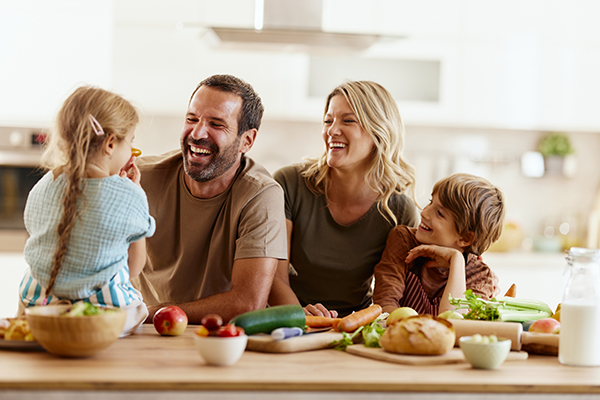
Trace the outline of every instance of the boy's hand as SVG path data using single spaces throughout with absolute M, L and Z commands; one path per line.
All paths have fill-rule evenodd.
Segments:
M 420 245 L 410 250 L 405 260 L 407 264 L 419 257 L 424 257 L 433 259 L 425 265 L 429 268 L 434 267 L 445 268 L 449 268 L 453 257 L 462 257 L 462 254 L 458 250 L 447 247 L 432 245 Z

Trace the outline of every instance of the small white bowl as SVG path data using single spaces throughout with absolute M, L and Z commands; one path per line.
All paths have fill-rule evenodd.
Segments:
M 194 334 L 194 339 L 195 345 L 200 354 L 209 365 L 224 366 L 229 366 L 235 364 L 241 357 L 245 350 L 248 338 L 246 335 L 231 337 L 201 336 Z
M 495 369 L 503 363 L 509 354 L 511 347 L 511 339 L 499 338 L 497 342 L 484 344 L 485 343 L 470 342 L 471 336 L 466 336 L 459 339 L 459 345 L 463 352 L 466 359 L 474 368 L 483 369 Z

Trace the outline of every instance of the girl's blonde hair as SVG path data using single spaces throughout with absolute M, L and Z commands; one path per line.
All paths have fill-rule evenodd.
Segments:
M 404 128 L 397 105 L 391 94 L 383 87 L 375 82 L 367 81 L 349 81 L 335 88 L 329 95 L 326 101 L 324 115 L 326 115 L 332 98 L 339 95 L 344 97 L 357 117 L 361 126 L 370 136 L 375 144 L 374 153 L 370 161 L 364 178 L 367 185 L 378 193 L 377 207 L 381 215 L 392 224 L 396 226 L 399 222 L 387 203 L 394 194 L 408 193 L 416 204 L 414 191 L 415 185 L 415 168 L 403 159 L 402 154 L 404 139 Z M 310 164 L 303 175 L 310 190 L 317 194 L 322 194 L 326 196 L 331 184 L 329 173 L 330 168 L 327 163 L 327 149 L 319 159 L 310 160 Z
M 95 87 L 85 86 L 77 88 L 65 101 L 57 114 L 55 130 L 50 137 L 50 141 L 42 159 L 42 164 L 45 168 L 53 169 L 55 178 L 62 173 L 68 174 L 68 181 L 63 200 L 63 216 L 58 228 L 58 245 L 53 258 L 53 264 L 46 293 L 50 294 L 66 253 L 69 237 L 77 217 L 77 202 L 83 191 L 83 181 L 85 177 L 87 163 L 110 135 L 114 135 L 117 140 L 122 141 L 131 130 L 135 128 L 139 120 L 137 110 L 126 100 L 114 93 Z M 92 125 L 95 118 L 102 130 Z

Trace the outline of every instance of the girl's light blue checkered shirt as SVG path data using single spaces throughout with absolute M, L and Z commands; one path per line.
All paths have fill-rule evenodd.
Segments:
M 155 230 L 155 219 L 149 215 L 147 198 L 144 191 L 128 179 L 116 175 L 105 178 L 84 180 L 83 196 L 78 201 L 78 215 L 69 240 L 65 257 L 54 286 L 53 294 L 60 297 L 72 299 L 87 298 L 110 281 L 120 270 L 127 266 L 129 244 L 142 238 L 152 236 Z M 24 215 L 25 225 L 30 235 L 25 247 L 24 255 L 34 277 L 44 288 L 48 284 L 53 258 L 58 242 L 57 228 L 62 219 L 63 211 L 62 202 L 67 184 L 67 176 L 65 172 L 53 180 L 52 172 L 48 172 L 34 187 L 28 197 Z

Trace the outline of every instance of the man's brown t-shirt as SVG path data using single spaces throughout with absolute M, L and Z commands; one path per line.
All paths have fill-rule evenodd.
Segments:
M 267 257 L 281 259 L 287 259 L 287 242 L 282 189 L 272 178 L 268 171 L 248 157 L 244 157 L 242 165 L 230 187 L 224 192 L 210 199 L 200 199 L 192 196 L 184 182 L 184 172 L 180 150 L 160 156 L 141 157 L 137 162 L 141 172 L 141 184 L 147 195 L 151 214 L 156 220 L 156 234 L 147 240 L 147 262 L 140 276 L 132 281 L 142 293 L 146 304 L 152 305 L 168 302 L 189 302 L 231 290 L 232 265 L 235 259 Z

